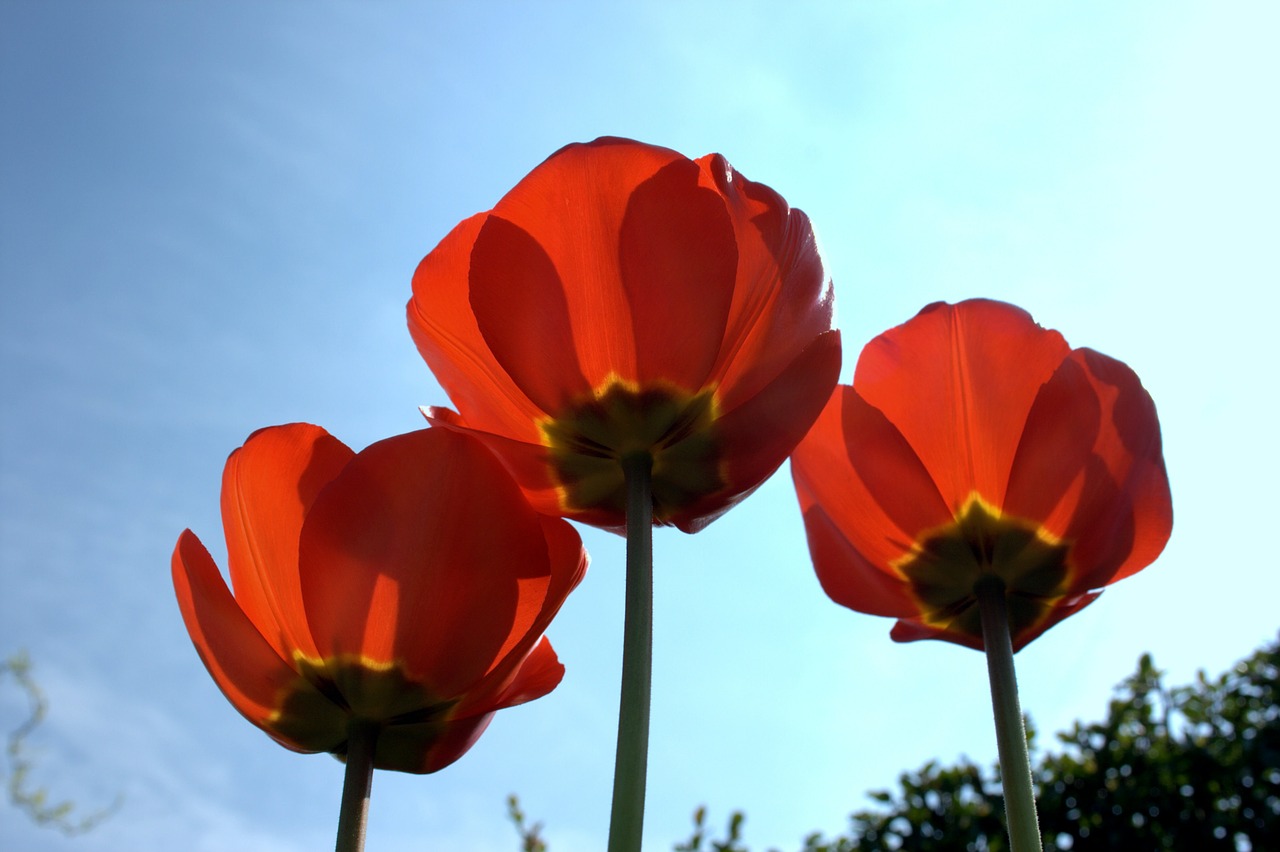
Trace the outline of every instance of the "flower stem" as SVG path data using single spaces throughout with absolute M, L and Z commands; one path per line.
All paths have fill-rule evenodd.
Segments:
M 989 577 L 978 581 L 974 588 L 979 607 L 990 682 L 1008 830 L 1012 852 L 1040 852 L 1042 846 L 1037 817 L 1025 728 L 1019 702 L 1005 595 L 1005 585 L 999 578 Z
M 349 723 L 344 784 L 340 807 L 336 846 L 336 852 L 361 852 L 364 846 L 376 744 L 380 731 L 380 724 L 354 719 Z
M 652 532 L 653 506 L 651 492 L 652 458 L 648 453 L 629 455 L 622 460 L 628 496 L 626 519 L 627 525 L 626 586 L 621 695 L 611 820 L 608 852 L 640 852 L 643 827 L 650 703 L 652 647 Z

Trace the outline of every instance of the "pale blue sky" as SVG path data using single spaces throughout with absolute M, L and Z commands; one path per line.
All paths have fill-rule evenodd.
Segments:
M 862 343 L 934 300 L 987 296 L 1013 301 L 1068 337 L 1130 363 L 1159 407 L 1175 504 L 1175 533 L 1162 559 L 1020 653 L 1023 705 L 1046 733 L 1103 713 L 1110 690 L 1148 650 L 1176 681 L 1223 668 L 1276 635 L 1275 522 L 1275 323 L 1280 308 L 1277 7 L 1269 2 L 988 4 L 924 2 L 738 3 L 100 3 L 0 1 L 0 655 L 28 648 L 53 707 L 39 740 L 38 780 L 90 807 L 124 792 L 124 809 L 90 835 L 67 841 L 0 805 L 0 846 L 24 850 L 310 850 L 331 844 L 342 769 L 331 757 L 288 754 L 242 720 L 216 691 L 186 638 L 169 583 L 169 555 L 178 532 L 191 526 L 221 558 L 218 484 L 224 457 L 258 426 L 299 419 L 322 424 L 353 447 L 423 425 L 415 406 L 447 402 L 411 345 L 402 314 L 414 265 L 459 219 L 489 206 L 544 157 L 567 142 L 623 134 L 697 156 L 714 150 L 812 215 L 835 282 L 848 381 Z M 952 645 L 892 645 L 888 622 L 828 603 L 813 576 L 786 468 L 754 496 L 699 535 L 657 534 L 655 697 L 646 849 L 662 850 L 686 836 L 693 807 L 707 803 L 713 823 L 744 807 L 752 845 L 793 849 L 810 830 L 840 831 L 865 794 L 930 759 L 995 757 L 982 656 Z M 594 567 L 548 632 L 569 672 L 550 697 L 501 714 L 470 755 L 435 776 L 376 776 L 369 850 L 516 850 L 503 799 L 517 791 L 556 852 L 599 852 L 606 831 L 620 652 L 623 541 L 587 530 Z M 21 697 L 0 682 L 0 729 L 21 720 Z

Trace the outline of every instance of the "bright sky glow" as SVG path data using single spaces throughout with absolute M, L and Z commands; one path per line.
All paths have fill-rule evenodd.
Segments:
M 53 708 L 38 738 L 36 781 L 90 810 L 123 792 L 123 810 L 86 837 L 67 840 L 0 804 L 0 847 L 28 852 L 172 850 L 301 852 L 331 845 L 343 769 L 333 758 L 285 752 L 234 713 L 203 669 L 183 628 L 168 575 L 176 535 L 190 526 L 224 566 L 217 495 L 224 458 L 259 426 L 300 420 L 319 423 L 353 447 L 424 425 L 416 406 L 448 404 L 410 341 L 403 316 L 414 266 L 459 219 L 485 208 L 565 142 L 626 135 L 698 156 L 714 150 L 812 216 L 835 284 L 848 382 L 862 344 L 932 301 L 987 296 L 1017 303 L 1070 341 L 1126 361 L 1142 378 L 1159 408 L 1174 499 L 1174 535 L 1161 559 L 1017 655 L 1023 704 L 1045 736 L 1104 711 L 1112 688 L 1148 650 L 1176 683 L 1222 669 L 1276 635 L 1275 482 L 1276 317 L 1280 315 L 1280 120 L 1274 107 L 1280 8 L 1271 2 L 987 4 L 845 2 L 777 3 L 11 3 L 0 3 L 0 656 L 27 648 Z M 692 809 L 706 803 L 714 826 L 742 807 L 752 847 L 794 849 L 809 831 L 840 832 L 865 795 L 930 759 L 995 759 L 983 657 L 956 645 L 890 643 L 890 621 L 848 612 L 825 599 L 811 569 L 787 468 L 700 535 L 656 534 L 655 677 L 646 849 L 663 850 L 688 836 Z M 472 752 L 436 776 L 376 775 L 368 849 L 514 852 L 518 840 L 504 817 L 505 797 L 515 791 L 556 852 L 600 852 L 606 835 L 620 659 L 623 540 L 587 530 L 594 565 L 549 632 L 568 674 L 550 697 L 500 714 Z M 0 681 L 0 730 L 22 721 L 22 697 Z

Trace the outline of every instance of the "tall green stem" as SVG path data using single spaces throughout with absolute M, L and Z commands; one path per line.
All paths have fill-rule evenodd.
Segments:
M 639 852 L 642 838 L 647 762 L 651 681 L 652 639 L 652 533 L 653 507 L 651 491 L 652 459 L 648 453 L 629 455 L 622 460 L 628 496 L 626 520 L 627 525 L 626 585 L 621 696 L 610 831 L 608 852 Z
M 380 726 L 375 723 L 353 719 L 349 725 L 344 784 L 340 807 L 336 846 L 336 852 L 363 852 L 373 771 L 373 763 Z
M 1000 578 L 988 577 L 979 581 L 974 588 L 979 607 L 990 682 L 1008 830 L 1012 852 L 1041 852 L 1042 846 L 1037 817 L 1025 729 L 1018 696 L 1004 585 Z

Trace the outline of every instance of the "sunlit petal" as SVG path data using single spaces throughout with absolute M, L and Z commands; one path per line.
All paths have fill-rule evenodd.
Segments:
M 914 448 L 953 510 L 959 510 L 975 489 L 997 505 L 1002 501 L 1012 462 L 1029 411 L 1041 385 L 1049 379 L 1070 350 L 1060 334 L 1040 328 L 1024 311 L 1004 303 L 975 299 L 955 306 L 936 304 L 925 308 L 911 321 L 880 335 L 863 349 L 853 382 L 865 400 L 883 412 Z
M 280 656 L 288 657 L 294 649 L 313 656 L 315 651 L 302 607 L 297 573 L 299 536 L 305 515 L 317 494 L 355 454 L 321 428 L 307 424 L 291 424 L 259 430 L 229 457 L 224 470 L 221 502 L 230 573 L 237 603 Z
M 717 426 L 719 440 L 729 449 L 723 463 L 725 487 L 722 492 L 706 495 L 672 517 L 670 522 L 686 532 L 696 532 L 748 495 L 781 465 L 817 417 L 838 377 L 841 361 L 841 349 L 839 331 L 829 331 L 820 335 L 767 386 L 719 419 Z
M 172 559 L 172 577 L 183 620 L 201 658 L 215 682 L 234 707 L 250 721 L 260 726 L 267 724 L 276 709 L 281 694 L 296 683 L 299 674 L 276 651 L 257 629 L 232 596 L 207 551 L 197 537 L 188 530 L 179 537 Z M 284 742 L 295 750 L 300 746 Z
M 631 194 L 616 244 L 620 262 L 621 281 L 630 306 L 632 333 L 636 349 L 638 382 L 667 381 L 690 392 L 704 386 L 719 355 L 733 296 L 739 259 L 733 226 L 721 195 L 698 185 L 699 169 L 695 163 L 681 159 L 673 161 L 636 187 Z
M 832 330 L 833 300 L 809 220 L 766 186 L 749 182 L 717 154 L 692 161 L 668 149 L 623 139 L 605 138 L 564 147 L 528 174 L 488 212 L 457 227 L 418 267 L 408 316 L 413 337 L 458 411 L 447 427 L 472 430 L 502 459 L 537 509 L 616 531 L 626 524 L 622 459 L 640 452 L 652 458 L 653 521 L 695 532 L 749 494 L 778 467 L 817 415 L 839 373 L 839 335 Z
M 734 169 L 718 154 L 699 159 L 706 181 L 720 190 L 730 211 L 738 247 L 738 271 L 731 312 L 716 373 L 720 384 L 724 409 L 731 410 L 772 382 L 815 338 L 832 328 L 834 309 L 833 285 L 825 272 L 812 225 L 804 212 L 790 208 L 782 197 L 767 186 L 748 180 Z
M 471 255 L 469 287 L 471 309 L 485 341 L 500 365 L 520 390 L 543 411 L 555 412 L 591 390 L 579 363 L 564 285 L 552 261 L 541 246 L 529 233 L 499 216 L 491 214 L 477 235 Z
M 472 249 L 479 233 L 488 218 L 488 213 L 474 216 L 460 223 L 420 263 L 413 277 L 413 297 L 407 305 L 408 326 L 417 347 L 446 391 L 469 411 L 478 428 L 507 434 L 537 434 L 533 423 L 544 414 L 514 383 L 510 375 L 500 366 L 480 331 L 470 302 L 469 279 Z
M 841 387 L 793 456 L 793 475 L 818 576 L 831 598 L 855 610 L 900 618 L 890 635 L 896 640 L 941 639 L 980 649 L 984 643 L 976 590 L 996 580 L 1003 589 L 1011 638 L 1015 651 L 1097 598 L 1098 590 L 1146 566 L 1158 556 L 1171 532 L 1172 513 L 1155 406 L 1131 369 L 1089 349 L 1070 350 L 1059 333 L 1041 328 L 1022 310 L 1000 303 L 975 299 L 957 305 L 935 304 L 869 343 L 859 360 L 853 387 Z
M 875 615 L 899 617 L 914 614 L 918 609 L 918 604 L 907 592 L 900 578 L 868 559 L 854 547 L 825 510 L 816 505 L 805 511 L 804 516 L 807 537 L 818 578 L 829 597 L 841 604 Z
M 587 558 L 577 532 L 564 521 L 536 513 L 496 457 L 476 439 L 444 428 L 387 438 L 356 455 L 317 427 L 295 424 L 256 432 L 232 458 L 224 481 L 228 536 L 255 568 L 248 576 L 276 643 L 269 642 L 227 588 L 206 550 L 189 530 L 180 539 L 173 558 L 173 582 L 189 633 L 214 679 L 239 711 L 279 743 L 296 750 L 345 754 L 351 722 L 373 722 L 380 729 L 373 766 L 413 772 L 432 772 L 457 758 L 479 735 L 494 710 L 543 695 L 558 683 L 563 671 L 541 634 L 586 569 Z M 292 631 L 281 629 L 272 609 L 281 600 Z
M 490 669 L 510 634 L 531 627 L 539 607 L 521 606 L 521 584 L 533 583 L 545 590 L 549 572 L 539 521 L 496 460 L 476 442 L 446 430 L 424 430 L 380 441 L 358 454 L 317 500 L 303 528 L 300 545 L 303 599 L 321 656 L 355 655 L 380 663 L 397 662 L 441 699 L 460 695 Z

